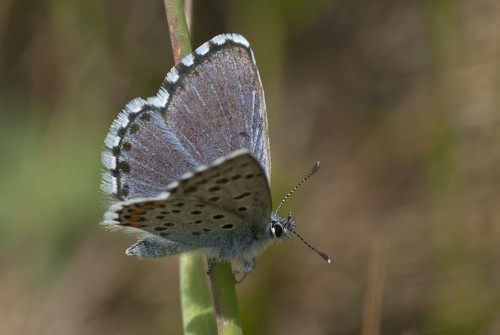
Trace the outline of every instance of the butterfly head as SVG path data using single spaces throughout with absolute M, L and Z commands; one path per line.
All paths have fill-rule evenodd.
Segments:
M 290 212 L 287 218 L 282 218 L 276 214 L 272 214 L 271 219 L 269 225 L 269 231 L 272 238 L 279 239 L 283 239 L 291 236 L 289 235 L 294 232 L 295 224 Z

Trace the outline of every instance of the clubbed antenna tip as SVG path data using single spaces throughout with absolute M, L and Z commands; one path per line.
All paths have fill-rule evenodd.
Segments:
M 290 231 L 297 236 L 304 244 L 316 253 L 322 258 L 329 264 L 331 264 L 331 258 L 326 254 L 317 249 L 311 245 L 299 234 L 296 231 L 292 230 Z

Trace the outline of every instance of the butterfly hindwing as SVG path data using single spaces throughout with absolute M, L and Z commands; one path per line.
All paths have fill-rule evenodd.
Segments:
M 169 186 L 167 192 L 153 198 L 140 198 L 119 203 L 111 207 L 107 214 L 105 224 L 130 230 L 147 232 L 180 245 L 189 245 L 191 249 L 217 247 L 238 235 L 237 243 L 251 243 L 256 233 L 265 231 L 271 212 L 271 201 L 269 188 L 265 174 L 259 163 L 245 149 L 217 161 L 209 167 L 200 168 L 194 173 L 188 174 Z

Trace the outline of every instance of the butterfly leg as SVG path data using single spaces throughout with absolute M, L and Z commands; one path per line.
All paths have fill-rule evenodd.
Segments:
M 212 268 L 219 260 L 216 258 L 209 258 L 207 259 L 208 267 L 206 274 L 209 275 L 211 274 Z
M 136 256 L 140 258 L 155 258 L 174 255 L 178 254 L 185 251 L 190 250 L 186 246 L 181 244 L 169 241 L 161 240 L 153 237 L 149 237 L 144 239 L 140 240 L 135 244 L 130 247 L 126 250 L 126 254 L 132 256 Z
M 252 257 L 251 261 L 247 260 L 246 260 L 240 263 L 238 270 L 233 271 L 233 278 L 235 283 L 242 283 L 248 274 L 254 270 L 256 266 L 256 258 Z M 242 278 L 238 280 L 236 276 L 240 273 L 243 273 Z

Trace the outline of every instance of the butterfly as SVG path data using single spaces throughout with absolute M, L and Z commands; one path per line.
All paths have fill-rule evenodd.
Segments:
M 266 246 L 295 234 L 295 224 L 291 215 L 283 218 L 272 212 L 270 188 L 271 174 L 270 151 L 264 93 L 252 50 L 244 37 L 236 34 L 221 34 L 203 44 L 169 71 L 156 96 L 146 99 L 133 99 L 114 121 L 106 138 L 102 159 L 104 167 L 102 189 L 116 201 L 104 215 L 103 225 L 109 228 L 139 234 L 139 241 L 126 250 L 126 254 L 144 258 L 165 257 L 198 250 L 213 260 L 234 260 L 238 265 L 233 274 L 243 273 L 243 278 L 255 268 L 256 258 Z M 318 253 L 330 263 L 329 257 L 313 248 Z

